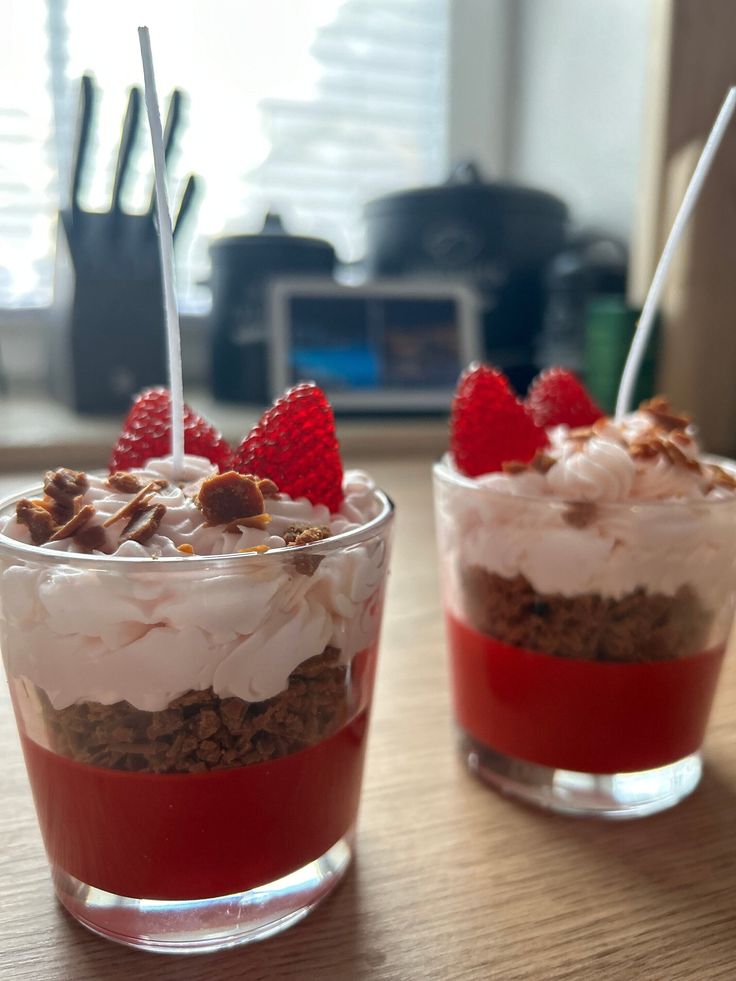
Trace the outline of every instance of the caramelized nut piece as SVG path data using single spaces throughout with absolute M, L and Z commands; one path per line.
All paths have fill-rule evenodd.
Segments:
M 81 551 L 86 552 L 99 551 L 108 552 L 106 533 L 101 525 L 87 525 L 74 535 L 74 543 Z
M 60 468 L 54 471 L 48 471 L 45 476 L 44 483 L 44 491 L 47 496 L 62 504 L 68 504 L 72 498 L 84 493 L 88 488 L 88 481 L 85 472 L 77 472 L 67 468 Z
M 265 499 L 274 497 L 279 494 L 279 489 L 275 482 L 269 478 L 262 478 L 254 474 L 246 474 L 244 475 L 255 481 L 258 485 Z
M 95 513 L 94 507 L 90 504 L 82 507 L 61 527 L 56 530 L 49 540 L 54 541 L 62 540 L 75 535 L 92 518 Z
M 176 550 L 185 555 L 194 555 L 194 550 L 192 545 L 188 543 L 183 543 L 178 546 Z
M 279 494 L 279 489 L 273 480 L 266 478 L 258 479 L 258 486 L 264 498 L 272 498 Z
M 134 515 L 123 531 L 120 537 L 120 542 L 135 541 L 142 544 L 149 540 L 156 532 L 166 511 L 165 504 L 150 505 Z
M 287 545 L 295 547 L 311 544 L 331 537 L 331 530 L 325 526 L 309 526 L 305 527 L 293 526 L 284 531 L 283 537 Z M 295 555 L 294 566 L 296 571 L 306 576 L 312 576 L 319 566 L 324 556 L 317 554 L 308 553 Z
M 111 488 L 120 492 L 134 494 L 143 489 L 144 485 L 143 481 L 138 477 L 128 472 L 117 471 L 108 477 L 107 483 Z
M 239 553 L 263 553 L 269 551 L 269 546 L 263 544 L 252 546 L 247 548 L 239 549 Z
M 231 471 L 221 474 L 216 474 L 203 481 L 198 494 L 197 502 L 208 524 L 213 525 L 230 523 L 237 519 L 260 515 L 263 511 L 263 495 L 255 478 Z
M 301 546 L 324 540 L 332 535 L 328 526 L 292 526 L 283 533 L 284 540 L 288 546 Z
M 45 507 L 38 505 L 27 499 L 21 499 L 16 506 L 16 517 L 19 523 L 27 527 L 30 533 L 33 544 L 38 545 L 45 544 L 51 537 L 58 526 L 54 518 Z

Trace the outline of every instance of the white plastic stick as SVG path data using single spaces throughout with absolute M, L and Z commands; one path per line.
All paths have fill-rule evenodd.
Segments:
M 183 392 L 180 330 L 176 298 L 172 223 L 166 183 L 166 168 L 161 120 L 156 87 L 149 31 L 147 27 L 139 27 L 138 32 L 143 68 L 145 98 L 153 151 L 159 243 L 162 269 L 165 314 L 168 348 L 169 385 L 171 396 L 171 450 L 173 466 L 176 473 L 181 473 L 183 469 L 184 441 L 184 425 Z
M 716 153 L 736 107 L 736 86 L 730 88 L 716 119 L 689 183 L 653 277 L 629 352 L 620 383 L 615 412 L 616 419 L 620 419 L 630 408 L 637 377 L 652 329 L 662 291 L 669 266 L 700 193 Z

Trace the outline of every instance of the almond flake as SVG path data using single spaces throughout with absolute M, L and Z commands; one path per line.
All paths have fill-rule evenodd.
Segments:
M 158 490 L 158 484 L 154 481 L 147 484 L 129 501 L 102 523 L 102 527 L 106 528 L 119 521 L 128 518 L 141 508 L 149 504 L 150 496 Z
M 264 530 L 272 520 L 270 514 L 265 513 L 256 515 L 238 518 L 228 523 L 225 528 L 225 532 L 236 533 L 242 528 L 250 528 Z
M 73 536 L 94 516 L 95 512 L 93 505 L 87 504 L 79 509 L 68 521 L 51 536 L 50 541 L 59 541 Z
M 155 504 L 147 507 L 132 517 L 120 536 L 120 542 L 135 541 L 142 544 L 149 540 L 157 530 L 166 511 L 165 504 Z

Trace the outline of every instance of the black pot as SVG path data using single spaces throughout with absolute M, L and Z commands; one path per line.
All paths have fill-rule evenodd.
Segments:
M 543 270 L 547 262 L 564 245 L 568 212 L 566 205 L 552 194 L 508 183 L 484 181 L 474 164 L 461 164 L 444 185 L 393 193 L 366 204 L 367 266 L 373 276 L 442 276 L 470 283 L 479 290 L 484 310 L 485 343 L 491 358 L 496 350 L 514 348 L 521 359 L 533 349 L 533 340 L 541 328 L 544 306 Z
M 226 400 L 264 404 L 268 399 L 268 376 L 267 353 L 268 329 L 266 299 L 269 282 L 274 276 L 297 275 L 333 276 L 336 258 L 332 245 L 323 240 L 287 234 L 278 215 L 268 214 L 260 234 L 228 236 L 213 241 L 210 246 L 212 269 L 210 281 L 212 292 L 212 380 L 215 397 Z

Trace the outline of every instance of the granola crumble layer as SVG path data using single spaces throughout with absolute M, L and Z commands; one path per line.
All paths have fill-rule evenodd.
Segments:
M 339 662 L 339 650 L 328 646 L 323 653 L 304 661 L 289 676 L 288 689 L 271 698 L 251 704 L 237 697 L 219 698 L 211 688 L 184 693 L 161 711 L 141 711 L 125 700 L 109 705 L 89 701 L 56 710 L 39 689 L 49 749 L 77 762 L 116 770 L 159 773 L 193 773 L 231 768 L 273 760 L 309 747 L 328 737 L 348 721 L 354 697 L 347 682 L 347 667 Z
M 675 595 L 651 594 L 639 587 L 618 599 L 591 593 L 574 596 L 537 593 L 524 575 L 506 578 L 477 566 L 464 568 L 461 573 L 463 608 L 468 622 L 478 631 L 510 645 L 566 658 L 613 662 L 662 661 L 676 658 L 704 650 L 712 617 L 689 586 L 682 586 Z

